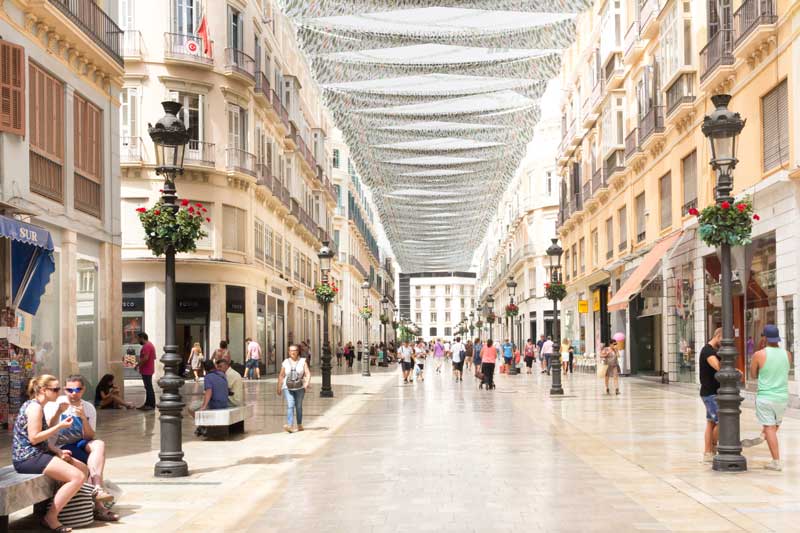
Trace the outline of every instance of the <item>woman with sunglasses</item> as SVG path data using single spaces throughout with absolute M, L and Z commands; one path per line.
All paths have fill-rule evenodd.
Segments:
M 42 375 L 31 379 L 27 388 L 29 399 L 21 407 L 13 429 L 12 452 L 12 460 L 15 470 L 20 473 L 31 474 L 42 474 L 62 484 L 56 491 L 52 505 L 42 520 L 41 525 L 48 530 L 64 533 L 73 531 L 60 523 L 58 516 L 65 506 L 80 489 L 88 476 L 88 468 L 82 463 L 73 459 L 70 451 L 59 449 L 49 443 L 48 439 L 57 435 L 60 430 L 71 428 L 74 419 L 70 416 L 49 428 L 44 417 L 44 405 L 57 399 L 61 389 L 57 378 L 51 375 Z

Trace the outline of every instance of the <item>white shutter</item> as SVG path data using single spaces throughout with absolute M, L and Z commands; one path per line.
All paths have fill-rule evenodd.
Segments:
M 767 171 L 788 161 L 788 149 L 789 145 L 788 134 L 788 92 L 787 81 L 785 80 L 762 98 L 762 134 L 763 170 Z

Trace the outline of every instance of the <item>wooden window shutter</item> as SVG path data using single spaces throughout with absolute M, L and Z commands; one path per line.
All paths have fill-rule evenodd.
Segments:
M 785 80 L 762 98 L 762 136 L 763 170 L 767 171 L 788 162 L 789 152 L 788 125 L 788 90 L 787 81 Z
M 5 132 L 25 136 L 25 70 L 24 47 L 0 40 L 0 132 Z

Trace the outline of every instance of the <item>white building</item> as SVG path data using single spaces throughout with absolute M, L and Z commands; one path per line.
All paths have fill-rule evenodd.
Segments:
M 458 324 L 463 320 L 469 320 L 469 313 L 475 310 L 475 274 L 467 272 L 424 272 L 424 273 L 399 274 L 401 315 L 421 329 L 421 337 L 427 340 L 435 339 L 452 340 L 457 334 Z

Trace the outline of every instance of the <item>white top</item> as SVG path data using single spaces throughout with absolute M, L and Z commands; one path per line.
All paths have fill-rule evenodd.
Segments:
M 226 370 L 225 374 L 229 390 L 234 394 L 228 398 L 229 406 L 239 406 L 243 405 L 243 393 L 244 395 L 242 376 L 230 367 Z
M 543 355 L 552 354 L 553 352 L 553 344 L 552 340 L 547 340 L 543 343 L 542 347 L 541 352 Z
M 444 349 L 446 352 L 451 351 L 451 344 L 449 342 L 445 342 L 444 347 Z
M 412 358 L 412 348 L 408 346 L 401 346 L 398 350 L 398 354 L 402 357 L 404 362 L 411 362 Z
M 73 416 L 73 425 L 69 428 L 63 429 L 49 439 L 54 444 L 60 446 L 67 443 L 76 442 L 83 437 L 83 432 L 82 421 L 75 414 L 75 407 L 71 406 L 60 415 L 60 421 L 65 419 L 70 416 Z M 69 404 L 69 399 L 65 396 L 59 396 L 55 402 L 50 402 L 45 405 L 43 410 L 48 426 L 51 426 L 50 420 L 55 414 L 58 408 L 59 404 Z M 95 407 L 91 403 L 81 399 L 84 414 L 90 425 L 93 430 L 96 428 L 97 414 Z
M 464 345 L 460 342 L 456 342 L 451 346 L 452 354 L 452 360 L 456 363 L 461 362 L 465 349 Z
M 285 359 L 282 364 L 282 368 L 284 369 L 284 378 L 282 384 L 282 390 L 287 388 L 286 382 L 293 368 L 299 377 L 303 377 L 306 366 L 306 358 L 300 357 L 296 362 L 289 358 Z

